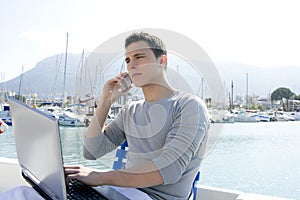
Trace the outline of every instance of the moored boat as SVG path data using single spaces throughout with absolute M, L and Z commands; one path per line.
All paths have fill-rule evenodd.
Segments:
M 209 111 L 210 115 L 210 119 L 212 123 L 235 123 L 233 114 L 226 110 L 222 110 L 210 109 Z
M 80 127 L 84 126 L 88 126 L 89 123 L 88 122 L 87 118 L 85 118 L 81 120 L 78 117 L 72 116 L 71 117 L 69 112 L 63 112 L 63 114 L 59 116 L 58 121 L 59 125 L 64 126 Z
M 8 125 L 12 125 L 12 121 L 10 115 L 10 113 L 9 104 L 4 103 L 6 104 L 1 104 L 0 115 L 0 119 Z
M 3 122 L 10 126 L 12 125 L 12 121 L 11 117 L 6 117 L 4 118 L 0 118 Z
M 264 122 L 271 122 L 276 121 L 276 117 L 275 117 L 273 112 L 260 112 L 257 114 L 257 118 L 258 116 L 259 121 Z
M 275 112 L 275 115 L 276 121 L 294 121 L 295 119 L 287 114 L 286 112 L 278 111 L 279 112 Z
M 259 120 L 255 114 L 246 112 L 247 111 L 241 110 L 237 110 L 233 111 L 234 113 L 234 121 L 237 122 L 258 122 Z
M 8 126 L 0 117 L 0 134 L 4 133 L 8 128 Z
M 299 121 L 300 119 L 300 112 L 291 112 L 287 115 L 292 118 L 296 121 Z

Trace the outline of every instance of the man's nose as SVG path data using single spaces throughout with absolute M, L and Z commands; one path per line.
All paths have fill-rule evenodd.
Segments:
M 127 63 L 127 69 L 129 70 L 136 67 L 136 62 L 134 61 L 130 61 L 132 62 Z

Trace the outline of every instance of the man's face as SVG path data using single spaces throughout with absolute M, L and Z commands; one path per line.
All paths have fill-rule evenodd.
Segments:
M 160 78 L 162 77 L 162 72 L 163 68 L 161 64 L 160 63 L 161 59 L 160 58 L 156 58 L 153 52 L 145 41 L 140 41 L 130 44 L 126 49 L 126 58 L 125 60 L 127 64 L 127 69 L 134 84 L 138 87 L 144 86 L 148 84 L 158 83 Z

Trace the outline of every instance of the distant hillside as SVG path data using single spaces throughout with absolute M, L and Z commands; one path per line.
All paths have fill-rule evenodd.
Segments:
M 300 81 L 299 77 L 300 71 L 300 66 L 288 66 L 268 68 L 261 68 L 254 66 L 237 63 L 216 63 L 216 66 L 223 80 L 225 81 L 226 87 L 230 92 L 231 88 L 231 81 L 233 81 L 234 87 L 234 98 L 236 95 L 240 95 L 244 96 L 246 93 L 246 73 L 248 73 L 248 94 L 251 95 L 255 94 L 261 97 L 266 97 L 275 90 L 280 87 L 286 87 L 296 94 L 300 94 Z
M 246 73 L 248 73 L 248 94 L 251 95 L 255 94 L 261 97 L 265 97 L 279 87 L 287 87 L 297 94 L 300 94 L 300 82 L 299 77 L 300 71 L 300 67 L 292 66 L 277 68 L 260 68 L 253 66 L 236 63 L 215 63 L 220 75 L 226 86 L 227 92 L 231 91 L 231 80 L 234 84 L 234 97 L 238 95 L 244 96 L 246 93 Z M 36 67 L 22 74 L 21 94 L 25 95 L 29 95 L 36 92 L 40 97 L 47 96 L 62 96 L 63 92 L 64 62 L 64 54 L 59 54 L 47 58 L 37 63 Z M 66 75 L 66 89 L 67 95 L 71 95 L 74 88 L 76 74 L 79 69 L 81 62 L 81 54 L 68 54 L 67 70 Z M 20 80 L 20 76 L 4 83 L 6 90 L 18 93 Z
M 25 95 L 29 95 L 36 92 L 40 96 L 62 96 L 63 92 L 64 65 L 64 54 L 59 54 L 54 56 L 49 57 L 37 63 L 36 67 L 28 71 L 23 73 L 22 77 L 21 86 L 21 94 Z M 68 54 L 66 72 L 66 90 L 68 95 L 71 94 L 75 78 L 76 73 L 80 64 L 81 55 L 72 54 Z M 6 88 L 6 89 L 10 91 L 14 91 L 18 94 L 21 75 L 4 83 Z

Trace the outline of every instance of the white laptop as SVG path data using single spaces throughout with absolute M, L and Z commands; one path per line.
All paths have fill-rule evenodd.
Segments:
M 18 160 L 22 170 L 23 177 L 46 199 L 71 199 L 71 194 L 66 195 L 69 191 L 66 186 L 63 164 L 62 150 L 59 130 L 58 121 L 52 117 L 17 100 L 13 98 L 9 98 L 10 107 Z M 128 199 L 107 185 L 102 187 L 97 187 L 97 193 L 101 194 L 96 199 Z

